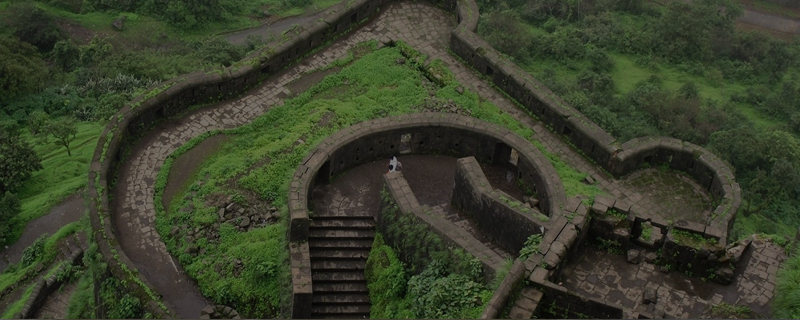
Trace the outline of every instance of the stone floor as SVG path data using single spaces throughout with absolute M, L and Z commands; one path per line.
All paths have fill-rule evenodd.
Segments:
M 628 189 L 638 190 L 642 198 L 637 203 L 646 210 L 658 214 L 665 219 L 674 221 L 685 220 L 706 224 L 711 212 L 711 200 L 709 193 L 687 175 L 678 172 L 651 168 L 637 171 L 620 179 L 621 184 Z
M 587 297 L 593 297 L 603 300 L 607 299 L 623 307 L 626 318 L 634 317 L 642 304 L 643 294 L 647 287 L 657 291 L 657 301 L 654 309 L 674 318 L 709 318 L 710 307 L 722 303 L 749 307 L 755 315 L 766 318 L 770 316 L 769 302 L 773 298 L 777 271 L 780 263 L 787 258 L 782 248 L 769 241 L 754 238 L 749 253 L 745 254 L 737 267 L 737 276 L 732 284 L 725 286 L 677 272 L 662 273 L 656 265 L 645 262 L 638 264 L 628 263 L 623 255 L 612 254 L 588 245 L 581 249 L 578 257 L 566 265 L 558 279 L 567 289 Z
M 288 85 L 305 74 L 346 56 L 349 49 L 358 43 L 373 39 L 399 39 L 434 59 L 441 59 L 467 89 L 472 90 L 534 130 L 536 139 L 542 143 L 547 151 L 558 156 L 571 166 L 596 178 L 599 187 L 608 193 L 644 206 L 654 205 L 658 201 L 648 197 L 635 187 L 609 177 L 593 163 L 584 158 L 557 135 L 551 132 L 540 122 L 529 116 L 472 70 L 455 59 L 447 50 L 451 31 L 455 25 L 455 16 L 421 2 L 399 2 L 382 9 L 380 15 L 350 35 L 343 37 L 330 46 L 322 49 L 294 66 L 267 80 L 259 87 L 240 98 L 196 111 L 166 128 L 157 128 L 140 142 L 120 169 L 120 174 L 115 192 L 114 224 L 121 246 L 139 271 L 163 297 L 164 301 L 176 310 L 181 317 L 194 318 L 206 303 L 193 281 L 180 271 L 180 267 L 169 254 L 162 240 L 155 230 L 154 189 L 155 179 L 166 157 L 191 139 L 207 131 L 232 128 L 248 123 L 274 106 L 281 105 L 284 98 L 293 95 Z M 654 183 L 653 188 L 659 188 L 658 183 Z M 703 214 L 688 211 L 687 214 Z

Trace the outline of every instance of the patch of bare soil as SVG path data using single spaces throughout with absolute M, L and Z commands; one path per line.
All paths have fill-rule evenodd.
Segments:
M 69 37 L 79 45 L 85 45 L 89 43 L 96 36 L 105 37 L 109 36 L 107 34 L 94 31 L 84 27 L 74 22 L 60 19 L 56 22 L 60 29 L 67 33 Z
M 65 225 L 79 220 L 87 210 L 83 199 L 81 196 L 82 192 L 78 192 L 67 198 L 60 204 L 52 208 L 48 214 L 32 221 L 26 226 L 20 239 L 15 243 L 9 246 L 2 251 L 2 260 L 0 260 L 0 270 L 4 270 L 11 263 L 18 263 L 24 250 L 28 247 L 38 238 L 44 234 L 53 234 Z
M 196 174 L 204 160 L 205 160 L 220 149 L 224 143 L 228 141 L 229 137 L 223 134 L 219 134 L 210 137 L 204 140 L 191 149 L 175 159 L 172 166 L 173 170 L 169 170 L 168 181 L 162 196 L 162 203 L 167 213 L 170 212 L 170 206 L 174 197 L 186 188 L 187 184 L 192 176 Z

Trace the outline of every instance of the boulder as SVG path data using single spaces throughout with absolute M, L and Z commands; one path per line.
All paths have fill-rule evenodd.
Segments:
M 248 217 L 243 217 L 239 225 L 241 228 L 245 228 L 249 226 L 251 222 L 250 218 Z
M 210 305 L 208 305 L 202 309 L 200 313 L 202 317 L 204 315 L 209 315 L 213 313 L 214 313 L 214 307 Z
M 193 245 L 189 245 L 185 250 L 184 253 L 191 254 L 197 253 L 199 251 L 199 247 L 195 245 L 191 244 Z
M 117 31 L 123 31 L 124 27 L 124 22 L 125 22 L 127 17 L 125 16 L 121 16 L 113 21 L 112 24 L 113 29 L 114 29 Z

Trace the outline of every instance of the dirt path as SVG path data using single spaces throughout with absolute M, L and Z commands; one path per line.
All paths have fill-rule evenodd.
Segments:
M 283 32 L 292 28 L 298 25 L 303 25 L 320 18 L 325 15 L 326 10 L 322 10 L 317 12 L 306 15 L 288 17 L 274 22 L 270 24 L 261 26 L 254 28 L 237 31 L 223 35 L 225 39 L 234 44 L 241 45 L 245 44 L 247 37 L 251 35 L 258 36 L 265 41 L 280 36 Z
M 62 203 L 52 208 L 49 213 L 28 223 L 19 240 L 14 244 L 7 247 L 1 252 L 3 257 L 0 261 L 0 270 L 4 270 L 11 263 L 17 263 L 21 257 L 23 251 L 42 235 L 46 233 L 52 235 L 62 227 L 67 224 L 80 220 L 86 210 L 81 190 L 65 199 Z

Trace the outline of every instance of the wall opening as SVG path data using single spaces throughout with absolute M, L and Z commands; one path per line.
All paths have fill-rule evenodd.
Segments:
M 326 161 L 321 167 L 317 173 L 314 179 L 314 185 L 316 185 L 327 184 L 329 181 L 331 172 L 330 167 L 330 161 Z
M 351 23 L 356 23 L 358 22 L 357 18 L 357 14 L 355 13 L 351 15 L 350 19 Z
M 645 156 L 643 160 L 643 162 L 650 163 L 652 163 L 653 157 L 652 155 L 648 155 L 650 156 Z
M 403 134 L 401 137 L 400 146 L 399 150 L 400 154 L 407 154 L 412 152 L 411 142 L 412 140 L 412 134 Z
M 570 135 L 572 131 L 572 129 L 565 125 L 562 130 L 562 134 L 565 135 Z
M 502 142 L 495 144 L 495 148 L 492 158 L 491 156 L 491 161 L 492 165 L 496 165 L 500 164 L 509 163 L 510 161 L 511 155 L 513 148 Z
M 492 76 L 493 74 L 493 69 L 491 67 L 487 66 L 486 69 L 486 73 L 488 76 Z

